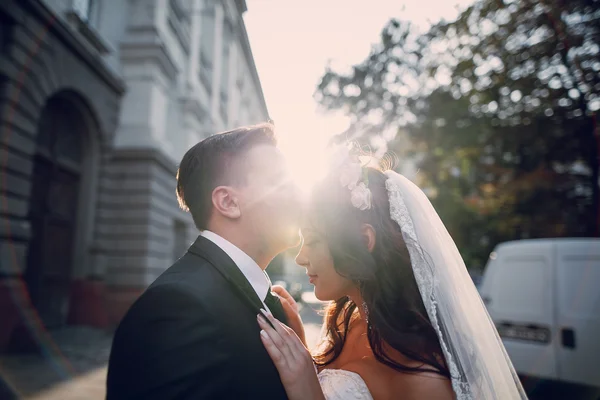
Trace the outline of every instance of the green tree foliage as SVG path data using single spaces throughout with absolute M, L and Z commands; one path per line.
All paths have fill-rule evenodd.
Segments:
M 598 207 L 598 131 L 596 114 L 600 107 L 600 0 L 480 0 L 462 12 L 455 21 L 438 23 L 422 34 L 416 31 L 409 23 L 391 20 L 382 31 L 381 40 L 364 61 L 344 75 L 328 69 L 318 87 L 316 97 L 326 108 L 345 110 L 352 118 L 353 124 L 349 133 L 363 142 L 375 145 L 382 142 L 402 158 L 415 160 L 419 168 L 419 183 L 428 189 L 433 202 L 472 267 L 479 267 L 484 263 L 491 248 L 500 241 L 525 238 L 597 235 Z

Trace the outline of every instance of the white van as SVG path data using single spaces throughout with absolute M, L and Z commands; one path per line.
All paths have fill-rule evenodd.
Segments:
M 480 293 L 497 328 L 517 372 L 522 376 L 596 387 L 600 387 L 600 239 L 541 239 L 509 242 L 498 245 L 491 255 L 483 276 Z

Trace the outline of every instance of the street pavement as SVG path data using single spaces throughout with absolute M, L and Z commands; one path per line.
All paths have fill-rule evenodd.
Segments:
M 105 384 L 108 358 L 110 353 L 111 335 L 107 332 L 81 327 L 70 327 L 52 333 L 53 340 L 60 352 L 50 348 L 45 349 L 45 354 L 0 355 L 0 400 L 18 399 L 47 400 L 99 400 L 105 398 Z M 301 316 L 305 325 L 307 343 L 310 348 L 318 342 L 322 318 L 318 312 L 322 307 L 312 293 L 304 293 L 301 305 Z M 16 394 L 11 398 L 7 393 L 7 385 Z

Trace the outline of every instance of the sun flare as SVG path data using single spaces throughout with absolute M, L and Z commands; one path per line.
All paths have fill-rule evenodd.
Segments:
M 292 178 L 301 191 L 303 195 L 307 195 L 318 181 L 324 177 L 327 171 L 329 153 L 331 149 L 327 148 L 333 136 L 345 131 L 350 123 L 348 117 L 338 113 L 332 113 L 326 118 L 317 110 L 309 110 L 301 120 L 303 124 L 285 122 L 279 123 L 276 117 L 275 124 L 278 134 L 279 147 L 286 157 Z M 289 108 L 283 115 L 293 114 L 297 112 L 295 108 Z
M 304 196 L 308 195 L 316 183 L 325 175 L 326 169 L 326 163 L 325 150 L 314 143 L 305 142 L 298 140 L 290 140 L 283 142 L 280 146 L 282 151 L 286 157 L 290 171 L 290 175 L 301 192 Z

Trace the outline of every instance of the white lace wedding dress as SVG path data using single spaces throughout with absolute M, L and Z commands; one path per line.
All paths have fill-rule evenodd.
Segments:
M 322 388 L 324 395 L 327 400 L 345 400 L 349 399 L 360 400 L 373 400 L 366 384 L 359 374 L 349 371 L 338 369 L 324 369 L 317 375 Z

